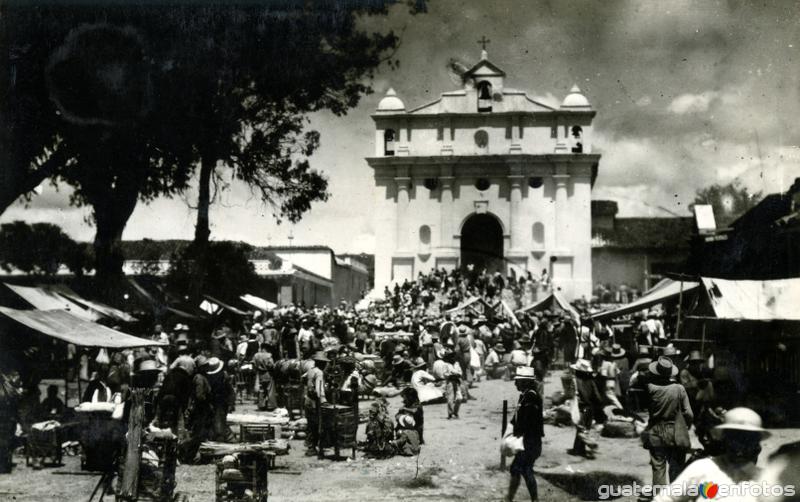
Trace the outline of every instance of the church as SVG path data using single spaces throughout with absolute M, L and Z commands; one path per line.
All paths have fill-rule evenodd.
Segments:
M 592 121 L 597 114 L 579 88 L 574 86 L 558 108 L 534 100 L 523 91 L 505 87 L 506 73 L 490 61 L 484 46 L 480 61 L 463 75 L 463 88 L 442 93 L 435 101 L 410 109 L 392 88 L 380 102 L 372 117 L 375 123 L 375 155 L 366 159 L 374 174 L 376 199 L 373 207 L 376 233 L 375 289 L 381 292 L 385 286 L 416 278 L 420 272 L 469 266 L 518 277 L 529 273 L 538 279 L 545 270 L 555 289 L 571 300 L 592 295 L 592 273 L 591 192 L 598 170 L 600 155 L 592 153 Z

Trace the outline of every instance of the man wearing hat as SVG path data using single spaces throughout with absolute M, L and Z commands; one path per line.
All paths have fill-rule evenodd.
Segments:
M 472 382 L 471 354 L 472 345 L 471 340 L 471 329 L 465 324 L 458 326 L 458 337 L 456 341 L 457 358 L 462 374 L 462 390 L 467 399 L 474 399 L 469 393 L 469 388 Z
M 516 454 L 510 468 L 511 477 L 506 500 L 512 502 L 522 479 L 525 481 L 531 500 L 538 500 L 538 491 L 533 469 L 535 461 L 541 454 L 544 433 L 543 424 L 543 403 L 541 395 L 537 391 L 537 381 L 532 367 L 517 367 L 514 379 L 515 385 L 520 394 L 516 411 L 511 421 L 513 427 L 512 434 L 517 437 L 522 437 L 524 449 Z
M 306 386 L 306 391 L 304 401 L 304 410 L 307 421 L 307 434 L 305 444 L 308 450 L 305 454 L 310 455 L 316 454 L 319 438 L 319 420 L 318 411 L 320 407 L 326 403 L 324 371 L 329 359 L 324 352 L 319 351 L 313 355 L 314 366 L 307 371 L 303 376 Z
M 484 363 L 485 370 L 488 378 L 498 379 L 507 377 L 508 366 L 504 359 L 504 356 L 506 352 L 505 348 L 500 342 L 491 347 Z
M 761 450 L 761 441 L 770 436 L 770 432 L 763 428 L 761 417 L 751 409 L 743 407 L 730 409 L 725 415 L 723 423 L 714 428 L 713 433 L 719 435 L 724 450 L 721 455 L 699 459 L 688 466 L 672 482 L 672 486 L 680 489 L 666 491 L 655 497 L 654 502 L 672 502 L 688 500 L 700 501 L 715 497 L 698 492 L 690 496 L 677 496 L 686 487 L 699 487 L 706 483 L 726 487 L 731 494 L 739 486 L 740 490 L 736 500 L 755 500 L 757 494 L 747 491 L 743 484 L 756 481 L 759 477 L 760 469 L 755 465 Z M 771 500 L 770 493 L 762 492 L 764 499 Z M 762 489 L 762 484 L 756 486 Z
M 235 410 L 235 393 L 231 379 L 227 373 L 223 370 L 224 365 L 222 361 L 215 357 L 209 358 L 202 369 L 205 374 L 210 390 L 209 396 L 213 417 L 213 430 L 214 440 L 224 442 L 233 442 L 233 434 L 227 424 L 227 414 Z
M 594 370 L 590 361 L 585 359 L 579 359 L 570 366 L 575 376 L 575 399 L 577 399 L 580 417 L 576 427 L 576 434 L 572 448 L 569 453 L 590 458 L 594 458 L 596 447 L 596 443 L 590 440 L 587 434 L 591 429 L 594 419 L 594 411 L 601 408 L 603 404 L 603 399 L 596 385 Z
M 643 437 L 643 445 L 651 453 L 652 485 L 666 485 L 669 479 L 674 480 L 684 467 L 686 453 L 690 447 L 688 428 L 692 423 L 694 417 L 686 390 L 681 384 L 673 382 L 679 371 L 669 358 L 662 356 L 649 364 L 650 380 L 644 384 L 649 400 L 649 421 Z
M 704 364 L 705 360 L 699 350 L 692 350 L 687 357 L 687 365 L 679 373 L 679 380 L 686 390 L 695 416 L 695 427 L 698 438 L 702 440 L 708 437 L 709 429 L 718 422 L 719 416 L 713 411 L 716 400 L 713 383 L 705 372 Z

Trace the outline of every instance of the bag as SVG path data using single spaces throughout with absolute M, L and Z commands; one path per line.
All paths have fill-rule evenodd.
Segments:
M 100 348 L 96 357 L 95 362 L 98 364 L 110 364 L 110 358 L 106 349 L 107 348 Z
M 510 431 L 506 436 L 502 438 L 501 443 L 501 451 L 504 456 L 513 456 L 517 453 L 524 450 L 524 445 L 522 436 L 515 436 Z
M 470 367 L 475 370 L 479 370 L 481 368 L 480 357 L 476 350 L 472 347 L 470 350 Z
M 675 447 L 685 450 L 691 449 L 691 443 L 687 424 L 684 418 L 683 413 L 679 411 L 675 419 L 674 434 L 674 439 Z
M 578 398 L 577 393 L 571 400 L 570 409 L 570 413 L 573 424 L 577 426 L 581 423 L 581 416 L 578 402 Z

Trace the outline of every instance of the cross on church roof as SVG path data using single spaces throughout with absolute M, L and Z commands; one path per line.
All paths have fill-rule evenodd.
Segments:
M 490 40 L 485 37 L 485 34 L 481 39 L 476 42 L 482 45 L 482 50 L 486 50 L 486 45 L 491 42 Z

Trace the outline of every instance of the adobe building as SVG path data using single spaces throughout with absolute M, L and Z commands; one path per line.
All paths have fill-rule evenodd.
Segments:
M 412 279 L 435 268 L 451 269 L 468 265 L 518 276 L 529 271 L 537 277 L 546 269 L 554 284 L 568 299 L 592 296 L 592 272 L 591 193 L 601 155 L 592 153 L 592 122 L 596 113 L 578 87 L 574 86 L 557 109 L 535 100 L 522 91 L 506 87 L 506 73 L 489 61 L 484 49 L 480 62 L 464 74 L 462 88 L 442 93 L 438 100 L 410 109 L 391 88 L 372 116 L 375 123 L 376 156 L 365 159 L 373 170 L 377 193 L 374 208 L 376 224 L 375 289 L 380 292 L 387 285 Z

